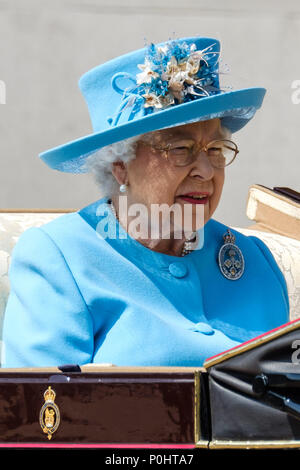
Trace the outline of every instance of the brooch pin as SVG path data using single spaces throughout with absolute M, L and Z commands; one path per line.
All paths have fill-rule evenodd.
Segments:
M 245 264 L 243 255 L 241 251 L 237 245 L 235 245 L 235 237 L 228 228 L 227 232 L 223 235 L 224 243 L 221 247 L 218 254 L 218 259 L 219 267 L 221 272 L 227 279 L 232 280 L 237 280 L 243 275 Z

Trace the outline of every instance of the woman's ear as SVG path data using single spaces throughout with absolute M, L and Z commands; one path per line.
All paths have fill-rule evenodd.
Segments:
M 116 179 L 119 185 L 124 184 L 126 183 L 127 179 L 127 169 L 125 164 L 121 161 L 117 161 L 112 163 L 112 173 Z

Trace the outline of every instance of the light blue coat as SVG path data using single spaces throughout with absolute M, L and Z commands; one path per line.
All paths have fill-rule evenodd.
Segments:
M 23 233 L 14 249 L 9 272 L 11 288 L 4 319 L 3 341 L 3 367 L 56 366 L 66 364 L 79 364 L 108 362 L 122 366 L 201 366 L 205 359 L 287 322 L 289 311 L 288 295 L 284 278 L 268 248 L 258 239 L 232 231 L 245 258 L 245 272 L 239 280 L 232 281 L 225 278 L 220 271 L 216 257 L 228 227 L 212 219 L 204 227 L 204 247 L 181 258 L 151 251 L 132 238 L 120 238 L 124 231 L 120 226 L 118 239 L 100 237 L 96 229 L 104 216 L 97 215 L 108 199 L 103 198 L 77 212 L 63 215 L 39 228 L 30 228 Z

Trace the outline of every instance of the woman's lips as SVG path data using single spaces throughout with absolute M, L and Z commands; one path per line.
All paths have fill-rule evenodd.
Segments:
M 177 196 L 179 198 L 183 200 L 192 204 L 207 204 L 207 203 L 209 199 L 209 193 L 188 193 L 188 194 Z M 201 198 L 197 199 L 195 198 L 198 196 L 202 196 Z

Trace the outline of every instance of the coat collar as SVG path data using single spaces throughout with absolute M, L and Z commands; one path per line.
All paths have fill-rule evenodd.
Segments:
M 203 259 L 206 255 L 208 251 L 214 250 L 222 244 L 222 239 L 217 240 L 216 233 L 216 226 L 220 224 L 225 232 L 227 227 L 211 218 L 205 225 L 204 228 L 198 231 L 199 237 L 198 249 L 183 257 L 169 255 L 152 250 L 146 247 L 130 236 L 116 219 L 111 210 L 108 197 L 103 197 L 79 211 L 79 215 L 95 230 L 100 239 L 103 239 L 126 258 L 130 258 L 139 264 L 154 268 L 163 268 L 168 266 L 172 263 L 176 263 L 183 264 Z M 115 228 L 108 234 L 108 226 Z

